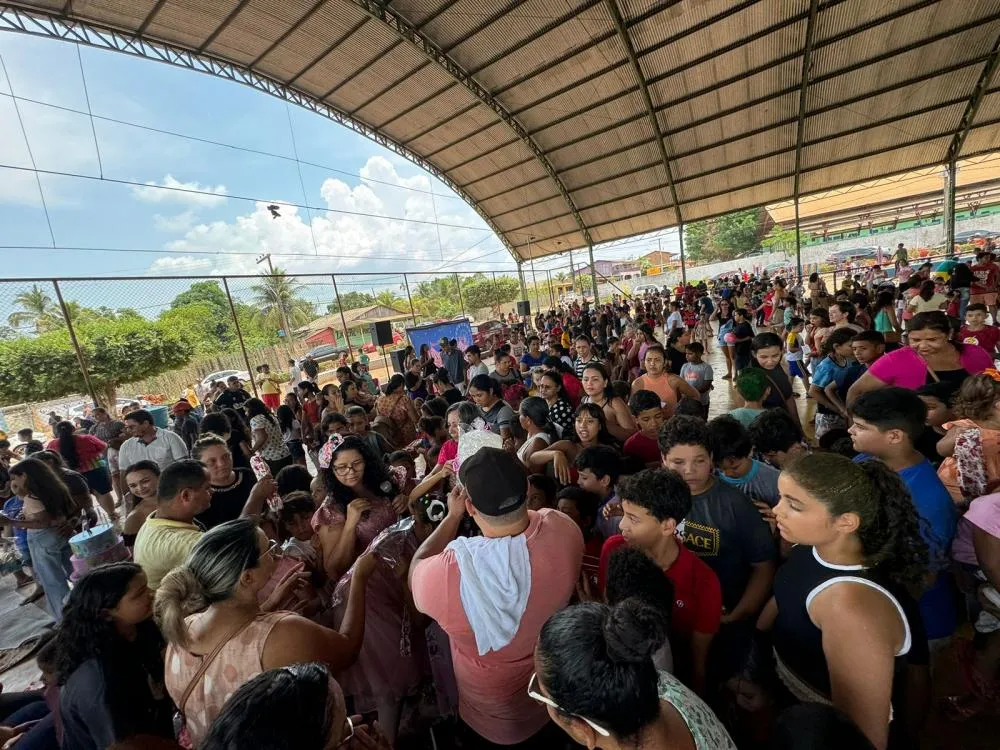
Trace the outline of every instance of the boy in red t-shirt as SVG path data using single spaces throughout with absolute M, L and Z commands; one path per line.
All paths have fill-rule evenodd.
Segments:
M 994 325 L 987 325 L 986 321 L 988 312 L 986 304 L 980 303 L 973 303 L 967 307 L 964 325 L 960 328 L 958 341 L 965 344 L 974 344 L 980 346 L 993 356 L 996 352 L 997 344 L 1000 339 L 1000 330 Z
M 677 537 L 677 524 L 688 515 L 691 509 L 691 493 L 686 483 L 677 473 L 663 469 L 648 469 L 621 479 L 616 487 L 623 515 L 620 524 L 621 534 L 608 538 L 601 552 L 598 581 L 601 589 L 605 588 L 609 561 L 615 550 L 627 545 L 643 550 L 657 564 L 674 585 L 674 602 L 669 633 L 677 675 L 699 693 L 704 692 L 708 654 L 713 637 L 720 627 L 722 608 L 721 588 L 717 577 L 710 567 L 682 544 Z
M 656 468 L 662 465 L 658 443 L 658 434 L 665 420 L 665 415 L 659 395 L 650 390 L 638 390 L 629 398 L 629 408 L 635 419 L 639 430 L 626 440 L 623 449 L 624 456 L 633 456 L 639 459 L 649 468 Z
M 983 303 L 995 318 L 997 310 L 997 284 L 1000 279 L 1000 267 L 995 262 L 993 254 L 989 252 L 981 252 L 976 254 L 976 263 L 971 268 L 973 279 L 970 290 L 970 304 Z

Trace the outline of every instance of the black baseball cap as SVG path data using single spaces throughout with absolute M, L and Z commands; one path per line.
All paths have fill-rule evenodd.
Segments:
M 489 447 L 484 447 L 462 462 L 459 473 L 461 482 L 465 487 L 472 505 L 480 512 L 487 516 L 501 516 L 514 511 L 523 506 L 526 500 L 527 473 L 522 463 L 510 453 L 501 449 Z

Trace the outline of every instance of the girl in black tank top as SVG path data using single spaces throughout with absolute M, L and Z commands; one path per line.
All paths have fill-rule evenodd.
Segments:
M 926 652 L 926 640 L 916 607 L 904 590 L 904 584 L 919 581 L 928 569 L 926 547 L 919 534 L 918 517 L 904 483 L 880 461 L 855 463 L 839 455 L 819 453 L 789 463 L 779 478 L 780 500 L 774 511 L 780 533 L 786 541 L 797 545 L 776 576 L 773 598 L 758 622 L 759 629 L 772 629 L 777 675 L 790 694 L 801 701 L 833 703 L 853 720 L 877 749 L 887 748 L 894 674 L 900 660 L 915 650 Z

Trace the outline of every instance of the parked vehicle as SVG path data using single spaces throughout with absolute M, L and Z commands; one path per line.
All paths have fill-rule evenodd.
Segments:
M 651 284 L 647 284 L 643 285 L 634 286 L 631 292 L 632 296 L 639 297 L 646 295 L 648 293 L 657 293 L 661 290 L 657 285 Z
M 323 362 L 327 361 L 338 360 L 344 355 L 348 353 L 348 348 L 337 346 L 330 344 L 323 344 L 315 347 L 306 354 L 311 355 L 316 362 Z
M 239 370 L 224 370 L 222 371 L 214 372 L 205 377 L 201 382 L 201 386 L 206 390 L 210 388 L 213 381 L 217 380 L 224 383 L 232 376 L 237 376 L 243 382 L 248 382 L 252 379 L 248 372 Z

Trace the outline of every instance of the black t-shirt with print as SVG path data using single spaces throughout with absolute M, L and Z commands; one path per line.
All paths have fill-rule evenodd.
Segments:
M 775 544 L 769 528 L 747 496 L 738 489 L 715 479 L 713 486 L 707 491 L 693 497 L 692 510 L 684 521 L 682 535 L 685 545 L 705 561 L 718 576 L 722 590 L 723 603 L 727 611 L 731 611 L 742 597 L 750 577 L 752 564 L 776 560 L 777 554 Z
M 734 336 L 739 339 L 746 338 L 746 340 L 736 343 L 734 347 L 734 352 L 737 357 L 749 357 L 754 333 L 752 327 L 749 322 L 744 321 L 735 325 L 733 331 Z

